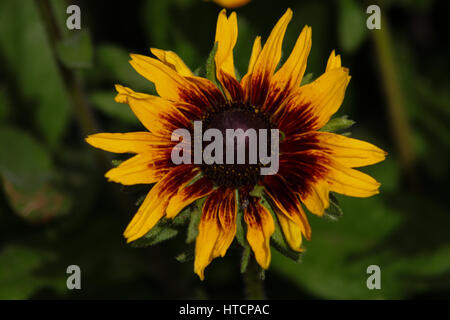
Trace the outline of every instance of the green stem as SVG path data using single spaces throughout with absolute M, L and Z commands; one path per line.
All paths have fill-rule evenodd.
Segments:
M 86 136 L 96 131 L 97 126 L 85 95 L 82 84 L 82 80 L 79 74 L 73 70 L 67 68 L 59 61 L 56 46 L 56 44 L 63 39 L 63 32 L 59 26 L 56 18 L 54 15 L 50 1 L 46 0 L 36 0 L 36 3 L 42 17 L 49 42 L 50 43 L 55 60 L 62 76 L 65 87 L 71 98 L 74 106 L 74 111 L 81 128 L 82 134 Z
M 382 17 L 381 26 L 381 30 L 375 30 L 372 32 L 376 51 L 377 58 L 380 69 L 380 73 L 386 96 L 388 113 L 396 146 L 399 152 L 400 162 L 411 180 L 414 180 L 413 173 L 415 160 L 415 156 L 412 145 L 410 129 L 405 109 L 405 100 L 398 76 L 395 59 L 393 52 L 392 43 L 388 22 Z
M 246 296 L 248 300 L 262 300 L 266 299 L 264 291 L 263 281 L 261 277 L 261 270 L 256 261 L 253 257 L 251 257 L 247 268 L 244 274 L 244 280 L 246 287 Z
M 93 114 L 91 110 L 83 87 L 83 83 L 81 75 L 78 71 L 70 69 L 63 65 L 58 58 L 57 50 L 56 47 L 58 42 L 62 40 L 64 32 L 61 29 L 54 14 L 52 6 L 49 0 L 36 0 L 36 5 L 41 15 L 47 35 L 57 66 L 62 77 L 63 83 L 68 94 L 71 100 L 75 117 L 79 125 L 82 136 L 85 137 L 88 135 L 99 131 Z M 91 152 L 93 153 L 100 168 L 105 171 L 109 168 L 110 162 L 107 156 L 98 150 L 91 148 Z

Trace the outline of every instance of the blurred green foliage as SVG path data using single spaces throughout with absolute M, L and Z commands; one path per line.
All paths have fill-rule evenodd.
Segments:
M 0 5 L 0 19 L 1 23 L 0 42 L 3 63 L 8 68 L 2 68 L 5 76 L 9 76 L 12 81 L 7 83 L 14 87 L 15 92 L 20 98 L 15 103 L 21 102 L 25 106 L 22 115 L 26 114 L 27 121 L 32 122 L 38 133 L 50 147 L 55 147 L 61 141 L 62 135 L 69 120 L 70 103 L 62 82 L 61 76 L 58 72 L 55 60 L 38 11 L 36 9 L 34 2 L 24 5 L 14 1 L 3 1 Z
M 70 31 L 65 28 L 66 1 L 25 1 L 1 0 L 0 5 L 0 219 L 0 299 L 53 298 L 244 298 L 240 259 L 246 260 L 250 252 L 234 244 L 224 259 L 216 259 L 206 271 L 206 280 L 201 283 L 193 272 L 193 240 L 195 236 L 195 220 L 186 231 L 156 229 L 143 240 L 153 244 L 165 239 L 172 239 L 147 248 L 135 248 L 125 244 L 121 233 L 137 209 L 135 202 L 149 189 L 145 185 L 127 188 L 106 182 L 102 174 L 111 166 L 112 156 L 96 152 L 83 141 L 89 130 L 74 98 L 72 85 L 77 85 L 95 120 L 91 131 L 123 132 L 143 129 L 127 106 L 114 101 L 114 84 L 120 83 L 139 91 L 155 94 L 154 86 L 138 75 L 128 63 L 130 52 L 150 55 L 149 47 L 176 51 L 193 70 L 202 68 L 213 46 L 216 18 L 220 9 L 215 3 L 198 0 L 144 0 L 114 4 L 104 1 L 76 1 L 82 12 L 82 31 Z M 385 162 L 363 169 L 382 183 L 380 194 L 368 199 L 337 197 L 345 214 L 336 221 L 309 215 L 314 234 L 298 264 L 272 249 L 272 265 L 266 273 L 265 287 L 268 298 L 374 299 L 450 297 L 450 233 L 449 196 L 450 109 L 448 44 L 445 26 L 447 21 L 442 1 L 380 1 L 381 13 L 388 23 L 379 30 L 367 30 L 365 24 L 367 2 L 352 0 L 334 1 L 276 1 L 254 0 L 238 10 L 239 37 L 235 52 L 235 63 L 240 75 L 246 72 L 254 37 L 260 34 L 265 40 L 276 21 L 289 6 L 294 10 L 294 17 L 286 34 L 283 59 L 287 57 L 302 27 L 307 23 L 313 29 L 313 45 L 306 74 L 310 81 L 322 73 L 331 50 L 336 49 L 352 76 L 344 103 L 337 116 L 347 114 L 357 123 L 351 128 L 352 136 L 375 143 L 390 153 Z M 387 31 L 391 34 L 390 48 L 394 54 L 394 64 L 405 103 L 403 107 L 409 126 L 414 163 L 413 170 L 406 170 L 393 133 L 396 122 L 389 117 L 389 102 L 383 90 L 383 78 L 372 33 Z M 82 271 L 82 291 L 66 289 L 66 267 L 78 264 Z M 380 265 L 382 274 L 382 290 L 368 290 L 366 268 L 372 264 Z M 49 14 L 60 34 L 58 40 L 49 31 Z M 68 74 L 73 75 L 76 82 L 68 82 Z

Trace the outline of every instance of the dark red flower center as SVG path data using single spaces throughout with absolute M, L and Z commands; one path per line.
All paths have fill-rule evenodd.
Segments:
M 218 130 L 222 133 L 223 141 L 223 164 L 202 164 L 202 171 L 207 176 L 218 186 L 232 187 L 237 188 L 246 185 L 253 185 L 257 183 L 261 176 L 260 169 L 262 165 L 259 160 L 258 145 L 260 137 L 259 134 L 259 129 L 266 129 L 268 140 L 268 149 L 270 153 L 270 130 L 272 126 L 268 118 L 264 114 L 260 113 L 259 109 L 248 105 L 240 104 L 236 104 L 229 106 L 224 106 L 221 110 L 207 115 L 203 121 L 203 131 L 214 128 Z M 227 135 L 227 129 L 233 129 L 236 134 L 239 128 L 245 133 L 249 129 L 254 129 L 257 137 L 256 148 L 250 148 L 250 143 L 255 143 L 255 140 L 251 141 L 249 135 L 239 135 L 233 136 Z M 239 153 L 245 150 L 245 160 L 244 164 L 238 163 L 238 159 Z M 256 163 L 251 163 L 250 158 L 250 152 L 255 152 L 256 149 Z M 227 155 L 227 145 L 232 146 L 232 154 Z M 233 164 L 227 163 L 226 159 L 232 159 L 234 154 Z M 203 152 L 208 144 L 208 142 L 203 142 Z

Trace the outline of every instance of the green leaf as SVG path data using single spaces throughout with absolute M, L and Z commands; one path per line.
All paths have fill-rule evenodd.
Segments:
M 118 167 L 122 162 L 123 164 L 123 160 L 121 160 L 113 159 L 111 162 L 114 167 Z
M 195 205 L 193 204 L 184 208 L 181 212 L 177 214 L 175 218 L 171 219 L 167 219 L 167 220 L 171 225 L 176 226 L 182 226 L 186 224 L 190 219 L 191 217 L 192 211 L 196 209 Z
M 56 49 L 60 60 L 67 68 L 72 69 L 76 69 L 89 68 L 92 66 L 93 56 L 93 50 L 89 33 L 85 29 L 73 32 L 66 38 L 62 40 L 56 44 Z
M 345 116 L 334 118 L 329 120 L 327 124 L 318 131 L 327 132 L 338 132 L 347 129 L 352 126 L 355 122 L 355 121 L 347 118 L 349 117 L 345 115 Z
M 2 66 L 15 77 L 9 80 L 16 92 L 20 95 L 20 99 L 13 102 L 19 116 L 32 117 L 37 128 L 48 144 L 54 148 L 58 144 L 68 124 L 70 107 L 70 101 L 63 83 L 42 22 L 36 6 L 36 2 L 32 1 L 25 5 L 13 0 L 1 0 L 0 5 L 0 50 L 2 54 Z
M 259 276 L 262 281 L 264 281 L 266 277 L 265 272 L 265 270 L 260 267 L 259 268 Z
M 135 202 L 135 205 L 138 206 L 140 206 L 142 204 L 146 197 L 146 195 L 144 195 L 140 196 Z
M 40 222 L 47 221 L 53 218 L 67 214 L 72 206 L 72 202 L 69 196 L 53 184 L 54 171 L 49 154 L 45 148 L 33 138 L 21 130 L 10 127 L 0 127 L 0 146 L 9 152 L 0 153 L 0 184 L 3 185 L 8 201 L 15 213 L 30 222 Z
M 238 69 L 236 67 L 235 70 L 235 76 L 237 81 L 240 82 L 242 77 Z
M 197 67 L 193 72 L 194 75 L 197 76 L 202 77 L 206 77 L 206 73 L 203 66 L 199 66 L 201 67 Z
M 195 256 L 195 246 L 191 245 L 193 246 L 189 246 L 186 250 L 179 254 L 175 257 L 178 262 L 183 263 L 191 261 L 193 261 Z
M 189 222 L 187 234 L 186 243 L 190 243 L 194 242 L 198 234 L 198 227 L 201 217 L 203 204 L 206 199 L 206 197 L 195 202 L 191 212 L 190 222 Z
M 248 243 L 246 243 L 242 252 L 241 262 L 240 271 L 241 273 L 245 273 L 247 269 L 251 255 L 251 249 Z
M 383 239 L 391 233 L 399 224 L 400 218 L 399 213 L 387 208 L 383 203 L 375 198 L 369 198 L 359 199 L 344 197 L 340 201 L 345 213 L 345 218 L 340 219 L 339 223 L 330 223 L 330 221 L 313 216 L 309 216 L 313 235 L 311 241 L 305 242 L 306 250 L 300 265 L 291 264 L 286 258 L 274 252 L 271 265 L 272 270 L 279 273 L 300 287 L 319 297 L 327 299 L 368 299 L 399 298 L 407 294 L 398 284 L 400 277 L 392 267 L 396 262 L 393 256 L 385 251 L 387 247 L 378 247 L 383 243 Z M 366 283 L 367 277 L 366 268 L 372 264 L 380 265 L 382 272 L 382 290 L 368 290 Z
M 236 224 L 237 222 L 236 231 L 236 238 L 238 242 L 241 246 L 245 247 L 247 243 L 245 236 L 245 229 L 243 221 L 243 215 L 241 210 L 238 210 Z
M 18 189 L 11 183 L 7 179 L 3 179 L 3 187 L 9 203 L 14 211 L 25 220 L 32 223 L 38 223 L 47 222 L 57 217 L 60 217 L 68 214 L 73 205 L 72 199 L 66 194 L 61 191 L 57 188 L 50 184 L 46 184 L 36 191 L 31 192 Z
M 139 121 L 128 105 L 123 104 L 115 102 L 114 98 L 116 93 L 112 91 L 96 91 L 90 95 L 90 100 L 93 106 L 105 114 L 111 117 L 127 123 L 133 125 L 139 124 Z
M 351 53 L 359 48 L 368 35 L 368 30 L 366 26 L 366 16 L 365 11 L 356 0 L 342 0 L 338 2 L 338 20 L 337 18 L 338 26 L 338 38 L 340 46 L 345 52 Z
M 47 253 L 35 249 L 22 246 L 12 245 L 7 245 L 0 252 L 0 300 L 16 300 L 27 299 L 38 290 L 46 286 L 47 284 L 44 278 L 39 277 L 35 273 L 38 269 L 42 267 L 45 262 L 49 258 Z
M 257 197 L 257 198 L 261 198 L 263 196 L 264 188 L 263 186 L 259 185 L 255 185 L 255 186 L 252 191 L 249 192 L 250 196 Z
M 178 230 L 174 229 L 170 227 L 161 220 L 157 225 L 152 228 L 145 236 L 134 241 L 129 244 L 133 247 L 137 248 L 151 246 L 170 239 L 174 237 L 178 234 Z
M 0 123 L 2 123 L 6 121 L 10 116 L 11 112 L 11 100 L 5 87 L 0 87 Z
M 239 191 L 235 190 L 237 202 L 239 204 L 241 204 L 238 208 L 237 212 L 236 223 L 236 238 L 239 243 L 242 247 L 246 247 L 247 243 L 245 236 L 245 227 L 243 221 L 243 210 L 241 206 L 242 206 L 241 202 L 239 198 Z
M 181 212 L 173 219 L 163 218 L 144 236 L 131 243 L 131 246 L 136 247 L 145 247 L 157 244 L 164 241 L 171 239 L 179 233 L 178 228 L 181 226 L 185 225 L 191 216 L 192 208 L 188 207 Z
M 201 178 L 203 177 L 203 173 L 201 172 L 200 172 L 193 178 L 192 178 L 186 186 L 190 186 L 194 184 L 196 182 Z
M 215 84 L 217 87 L 221 88 L 218 83 L 216 76 L 216 72 L 215 57 L 217 51 L 218 45 L 216 41 L 213 48 L 210 52 L 206 62 L 206 78 Z
M 339 202 L 335 195 L 332 193 L 329 194 L 329 208 L 326 209 L 324 215 L 333 221 L 336 221 L 343 216 L 343 212 L 341 208 L 340 207 Z
M 305 85 L 311 82 L 314 74 L 313 73 L 309 73 L 307 74 L 303 77 L 303 78 L 301 82 L 301 86 Z
M 0 153 L 0 174 L 17 188 L 24 191 L 37 191 L 43 184 L 49 180 L 52 175 L 52 166 L 51 159 L 46 149 L 37 141 L 25 132 L 21 130 L 11 127 L 0 127 L 0 146 L 4 151 Z

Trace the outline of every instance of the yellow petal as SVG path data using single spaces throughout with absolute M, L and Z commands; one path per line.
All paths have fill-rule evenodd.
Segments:
M 255 258 L 258 263 L 263 269 L 267 269 L 269 266 L 271 258 L 270 241 L 271 236 L 275 230 L 274 222 L 271 213 L 263 206 L 256 202 L 249 205 L 247 209 L 244 213 L 244 220 L 247 225 L 247 239 L 255 255 Z
M 272 75 L 279 62 L 281 55 L 282 45 L 285 32 L 289 23 L 292 18 L 292 10 L 288 9 L 285 13 L 279 20 L 273 29 L 255 63 L 254 72 L 255 74 L 259 75 L 267 73 Z
M 226 16 L 226 11 L 224 8 L 219 14 L 217 23 L 215 41 L 218 45 L 217 50 L 215 57 L 215 62 L 216 66 L 217 76 L 219 80 L 221 76 L 220 71 L 227 73 L 235 79 L 235 71 L 233 57 L 233 49 L 236 43 L 238 35 L 237 17 L 235 12 L 232 13 L 228 19 Z
M 150 229 L 154 227 L 159 220 L 164 216 L 170 197 L 176 194 L 179 188 L 184 186 L 194 177 L 197 172 L 192 166 L 185 165 L 181 165 L 172 169 L 157 183 L 152 188 L 136 214 L 131 221 L 125 230 L 124 235 L 127 239 L 127 243 L 133 241 L 145 235 Z
M 251 74 L 253 72 L 254 66 L 259 55 L 261 51 L 261 37 L 257 36 L 254 41 L 254 43 L 252 49 L 251 56 L 249 61 L 248 70 L 247 72 L 241 80 L 241 85 L 244 89 L 246 93 L 249 93 L 249 89 L 248 87 Z
M 151 197 L 149 193 L 141 207 L 133 219 L 130 224 L 132 223 L 140 228 L 130 229 L 131 231 L 123 233 L 129 243 L 138 239 L 145 235 L 147 232 L 151 230 L 164 215 L 165 210 L 168 203 L 168 201 L 164 199 L 157 202 L 152 201 Z M 139 224 L 135 223 L 135 219 L 137 220 L 145 216 L 145 220 L 141 221 Z
M 228 19 L 224 8 L 220 13 L 218 19 L 216 33 L 216 37 L 217 51 L 215 55 L 216 72 L 216 76 L 222 87 L 227 100 L 232 101 L 238 101 L 242 100 L 242 90 L 240 85 L 235 76 L 233 57 L 233 49 L 236 43 L 238 34 L 236 13 L 234 11 Z
M 116 85 L 116 89 L 118 93 L 115 99 L 117 103 L 127 103 L 143 125 L 151 132 L 157 132 L 170 135 L 173 130 L 179 127 L 179 124 L 187 123 L 191 122 L 177 108 L 176 104 L 173 102 L 163 98 L 147 94 L 136 92 L 129 88 L 120 85 Z
M 339 109 L 343 101 L 349 77 L 348 74 L 348 69 L 340 67 L 342 68 L 336 68 L 326 72 L 313 82 L 303 86 L 298 89 L 298 96 L 296 96 L 296 105 L 302 108 L 306 105 L 311 116 L 311 117 L 315 118 L 315 123 L 311 129 L 314 130 L 319 129 L 325 125 L 333 114 Z
M 343 165 L 349 167 L 359 167 L 374 164 L 384 160 L 387 153 L 386 152 L 370 143 L 356 139 L 332 133 L 322 132 L 318 132 L 316 136 L 321 146 L 325 147 L 332 156 L 332 157 Z
M 283 232 L 285 238 L 287 242 L 291 249 L 298 252 L 302 252 L 304 250 L 301 248 L 302 240 L 302 229 L 299 225 L 288 218 L 283 214 L 277 214 L 277 217 Z
M 266 176 L 264 183 L 265 192 L 269 198 L 273 205 L 273 207 L 277 212 L 281 212 L 284 216 L 288 218 L 301 228 L 302 232 L 308 240 L 311 235 L 311 228 L 300 202 L 297 197 L 296 193 L 288 186 L 285 179 L 278 175 L 273 176 Z
M 202 216 L 199 225 L 199 232 L 196 241 L 194 270 L 198 275 L 202 281 L 204 278 L 204 270 L 213 259 L 212 254 L 213 249 L 220 234 L 221 229 L 218 217 L 218 208 L 220 204 L 220 193 L 217 191 L 207 198 L 202 209 Z
M 206 78 L 194 76 L 195 77 L 186 77 L 186 81 L 187 80 L 197 88 L 197 92 L 190 92 L 188 98 L 190 106 L 194 105 L 202 110 L 209 109 L 213 106 L 220 106 L 224 104 L 225 100 L 222 93 L 216 85 Z
M 328 61 L 327 60 L 326 72 L 331 70 L 333 69 L 340 68 L 341 66 L 341 59 L 340 55 L 336 55 L 335 52 L 335 50 L 333 50 L 330 55 Z
M 160 179 L 165 170 L 155 170 L 152 164 L 155 159 L 151 154 L 147 153 L 148 154 L 139 154 L 123 162 L 117 167 L 110 170 L 104 175 L 108 180 L 125 185 L 145 184 L 149 184 L 154 183 Z
M 236 231 L 236 225 L 237 207 L 235 194 L 234 189 L 227 189 L 224 193 L 224 198 L 220 205 L 218 215 L 221 227 L 222 227 L 220 235 L 218 238 L 212 254 L 214 258 L 219 256 L 223 257 L 231 244 L 234 238 Z
M 286 109 L 282 107 L 286 102 L 286 96 L 289 96 L 291 92 L 296 92 L 296 90 L 299 86 L 306 68 L 307 59 L 311 48 L 311 28 L 305 25 L 288 59 L 278 71 L 273 75 L 267 97 L 263 106 L 262 109 L 266 114 L 271 114 L 276 117 L 278 113 Z
M 139 153 L 148 152 L 150 149 L 151 134 L 148 132 L 131 132 L 129 133 L 100 133 L 91 135 L 86 138 L 86 142 L 95 147 L 107 151 L 117 153 Z
M 335 161 L 333 161 L 326 176 L 331 192 L 332 191 L 349 196 L 358 197 L 369 197 L 378 193 L 380 183 L 368 175 L 357 170 L 346 167 Z
M 300 84 L 306 69 L 307 60 L 311 47 L 311 29 L 309 26 L 305 26 L 302 31 L 289 57 L 280 69 L 274 74 L 273 81 L 274 85 L 278 88 L 285 88 L 298 87 Z
M 252 49 L 250 60 L 249 62 L 247 74 L 251 74 L 253 72 L 254 66 L 258 57 L 261 52 L 262 48 L 261 43 L 261 37 L 259 36 L 257 36 L 254 41 L 254 43 Z
M 191 71 L 177 54 L 172 51 L 167 51 L 155 48 L 151 48 L 151 52 L 161 61 L 176 71 L 182 76 L 193 76 L 192 72 Z
M 341 57 L 340 55 L 336 55 L 334 50 L 333 50 L 329 57 L 328 62 L 327 60 L 326 72 L 330 71 L 334 69 L 338 69 L 342 67 L 341 62 Z M 347 85 L 350 80 L 351 78 L 349 75 L 347 78 Z
M 161 97 L 177 101 L 184 101 L 183 96 L 186 92 L 197 90 L 194 86 L 176 71 L 159 60 L 146 56 L 135 54 L 130 54 L 132 59 L 130 63 L 137 72 L 150 81 L 154 83 L 158 93 Z
M 199 276 L 202 281 L 204 278 L 204 270 L 215 257 L 220 256 L 224 256 L 235 235 L 236 229 L 236 212 L 237 208 L 235 203 L 234 190 L 221 188 L 217 190 L 208 197 L 203 206 L 202 215 L 199 225 L 199 231 L 196 242 L 194 270 Z M 225 228 L 221 222 L 220 215 L 229 222 Z
M 301 199 L 310 212 L 320 216 L 324 215 L 324 210 L 329 207 L 329 187 L 327 181 L 323 179 L 320 179 L 310 186 L 310 193 L 304 194 L 300 194 Z
M 263 105 L 267 95 L 271 79 L 281 57 L 282 43 L 286 29 L 292 17 L 292 10 L 288 9 L 284 15 L 282 16 L 273 29 L 268 39 L 257 58 L 253 70 L 249 86 L 250 92 L 248 95 L 250 102 L 256 105 Z

